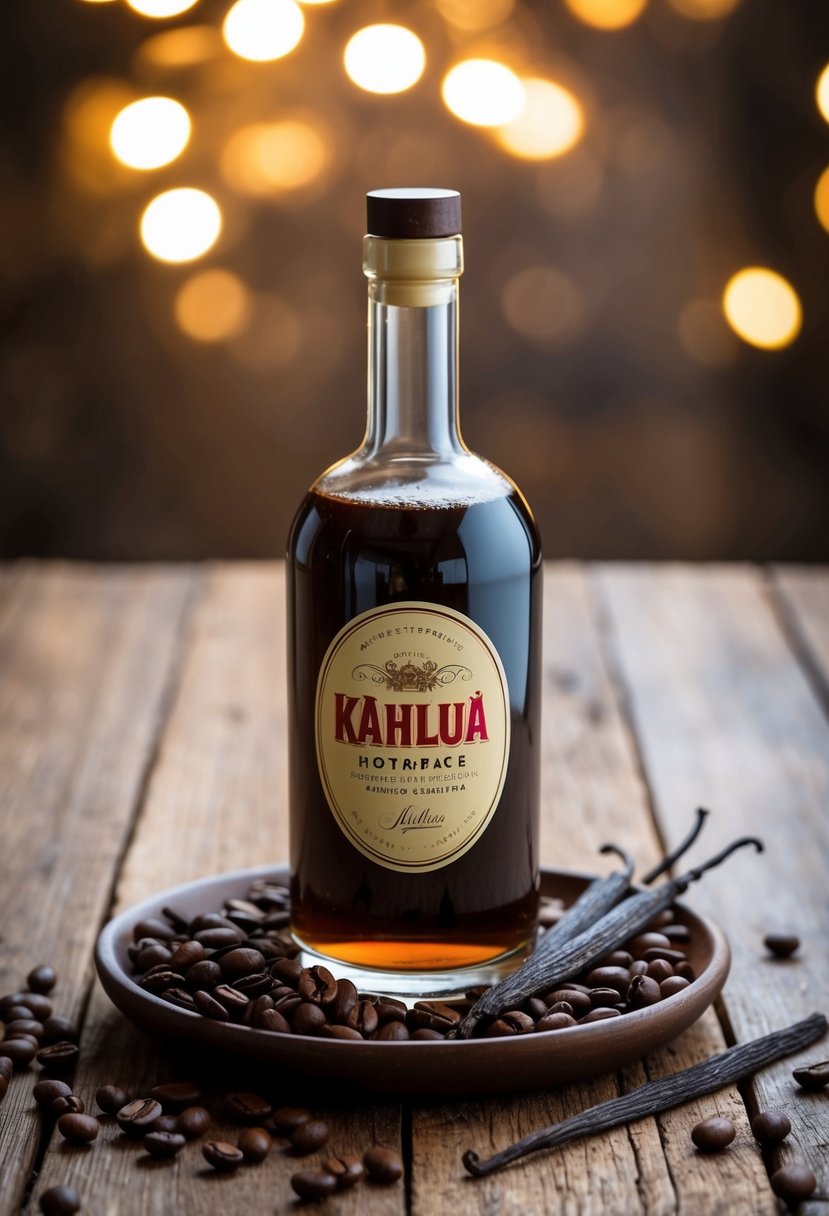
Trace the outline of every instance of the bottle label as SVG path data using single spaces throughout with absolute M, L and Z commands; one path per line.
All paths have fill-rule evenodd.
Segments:
M 323 659 L 317 684 L 315 726 L 318 768 L 328 804 L 346 838 L 367 857 L 392 871 L 417 872 L 436 870 L 459 858 L 479 840 L 496 811 L 506 776 L 510 736 L 509 691 L 502 663 L 490 639 L 470 618 L 447 607 L 418 602 L 401 602 L 370 610 L 352 619 L 335 637 Z

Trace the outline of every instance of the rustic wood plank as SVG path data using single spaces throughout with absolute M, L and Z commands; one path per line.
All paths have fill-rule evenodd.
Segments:
M 605 1077 L 590 1083 L 536 1095 L 463 1105 L 415 1106 L 413 1118 L 413 1213 L 431 1216 L 436 1177 L 441 1178 L 446 1208 L 455 1214 L 533 1212 L 647 1214 L 725 1210 L 773 1212 L 775 1207 L 762 1196 L 763 1166 L 745 1152 L 724 1154 L 701 1177 L 688 1133 L 697 1119 L 694 1107 L 677 1111 L 539 1156 L 500 1175 L 471 1181 L 460 1167 L 461 1152 L 472 1146 L 485 1155 L 536 1128 L 553 1123 L 620 1092 L 619 1078 Z M 633 852 L 643 872 L 661 852 L 648 809 L 648 796 L 638 771 L 637 760 L 603 657 L 588 582 L 576 566 L 556 566 L 548 571 L 545 587 L 543 812 L 542 857 L 546 865 L 592 871 L 602 869 L 595 850 L 608 838 L 623 844 Z M 705 1058 L 725 1045 L 716 1019 L 711 1014 L 669 1049 L 626 1071 L 620 1082 L 626 1088 Z M 718 1108 L 733 1114 L 746 1139 L 748 1123 L 735 1090 L 724 1094 Z M 693 804 L 687 804 L 682 822 L 687 829 Z
M 119 878 L 116 902 L 119 910 L 160 889 L 212 873 L 284 860 L 287 855 L 284 584 L 282 568 L 274 566 L 218 567 L 206 575 L 203 596 L 194 612 L 179 688 L 134 837 Z M 304 1163 L 277 1147 L 264 1164 L 222 1179 L 206 1168 L 198 1144 L 188 1146 L 176 1162 L 153 1166 L 110 1125 L 91 1154 L 51 1142 L 36 1191 L 67 1180 L 77 1187 L 90 1211 L 116 1214 L 214 1214 L 222 1203 L 236 1213 L 291 1209 L 290 1174 Z M 84 1099 L 91 1099 L 98 1085 L 114 1081 L 136 1097 L 160 1080 L 182 1079 L 183 1063 L 173 1052 L 161 1050 L 122 1020 L 96 985 L 85 1029 L 81 1067 Z M 395 1103 L 316 1105 L 333 1130 L 329 1149 L 304 1160 L 314 1165 L 330 1151 L 359 1152 L 374 1141 L 399 1147 L 401 1135 L 400 1110 Z M 389 1216 L 405 1211 L 404 1189 L 364 1186 L 329 1201 L 327 1209 L 338 1216 L 356 1212 Z M 251 1077 L 240 1072 L 238 1088 L 256 1085 L 280 1103 L 303 1097 L 275 1077 Z M 220 1061 L 196 1068 L 200 1081 L 226 1080 Z
M 55 996 L 55 1010 L 77 1020 L 87 999 L 93 940 L 109 906 L 113 874 L 128 835 L 171 680 L 178 635 L 185 616 L 192 578 L 186 571 L 117 568 L 104 573 L 81 567 L 56 565 L 40 568 L 32 564 L 5 569 L 0 596 L 0 895 L 0 991 L 17 990 L 32 965 L 49 960 L 59 969 L 60 983 Z M 15 1212 L 24 1194 L 38 1147 L 39 1129 L 30 1098 L 32 1071 L 15 1076 L 0 1116 L 0 1211 Z
M 784 625 L 788 630 L 792 645 L 803 661 L 820 692 L 824 705 L 829 704 L 829 574 L 825 569 L 802 567 L 778 567 L 772 571 L 772 586 L 778 597 Z
M 751 568 L 618 568 L 602 569 L 596 578 L 609 620 L 609 634 L 635 722 L 645 768 L 665 834 L 672 841 L 682 835 L 689 807 L 701 802 L 717 811 L 706 844 L 695 849 L 694 857 L 740 833 L 757 833 L 766 841 L 766 856 L 743 855 L 729 862 L 728 876 L 702 884 L 693 902 L 727 928 L 735 963 L 723 1006 L 731 1032 L 739 1042 L 791 1022 L 816 1009 L 829 1010 L 827 862 L 829 850 L 829 725 L 808 680 L 793 654 L 768 597 L 764 578 Z M 771 1162 L 803 1160 L 818 1174 L 818 1195 L 829 1193 L 825 1114 L 821 1119 L 815 1100 L 798 1092 L 791 1079 L 792 1062 L 784 1062 L 757 1075 L 748 1092 L 749 1109 L 779 1107 L 789 1113 L 793 1134 Z M 785 926 L 798 933 L 804 942 L 797 960 L 776 963 L 768 958 L 761 942 L 767 931 Z M 826 1212 L 826 1198 L 804 1205 L 803 1211 Z M 826 1058 L 825 1042 L 808 1053 L 808 1058 Z M 817 599 L 810 586 L 807 619 Z

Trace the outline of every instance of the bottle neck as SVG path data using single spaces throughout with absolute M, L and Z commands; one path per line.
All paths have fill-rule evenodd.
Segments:
M 446 302 L 417 307 L 389 304 L 378 298 L 378 284 L 372 283 L 369 290 L 369 361 L 367 446 L 373 454 L 382 451 L 391 458 L 400 457 L 435 459 L 445 455 L 455 455 L 464 450 L 458 424 L 457 361 L 458 319 L 456 281 L 451 285 Z
M 368 423 L 363 452 L 369 457 L 382 455 L 384 459 L 435 463 L 467 451 L 460 436 L 458 414 L 458 277 L 463 266 L 460 237 L 419 241 L 392 241 L 369 237 L 366 242 L 365 270 L 369 281 Z

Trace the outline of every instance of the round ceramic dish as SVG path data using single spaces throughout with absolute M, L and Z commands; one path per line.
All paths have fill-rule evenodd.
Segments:
M 135 922 L 159 914 L 165 905 L 189 916 L 219 908 L 226 898 L 244 897 L 252 880 L 265 877 L 287 883 L 288 868 L 271 866 L 215 876 L 164 892 L 121 913 L 104 928 L 97 941 L 95 959 L 101 982 L 110 999 L 135 1025 L 166 1040 L 185 1041 L 190 1047 L 300 1074 L 390 1094 L 453 1096 L 538 1089 L 592 1077 L 617 1069 L 670 1042 L 702 1015 L 719 993 L 729 972 L 730 954 L 726 938 L 713 923 L 681 907 L 676 920 L 687 925 L 692 936 L 687 955 L 699 978 L 678 994 L 640 1011 L 582 1026 L 515 1037 L 463 1041 L 365 1042 L 326 1040 L 308 1036 L 286 1035 L 213 1020 L 174 1006 L 137 986 L 127 954 Z M 543 870 L 542 893 L 570 904 L 591 880 L 587 875 Z

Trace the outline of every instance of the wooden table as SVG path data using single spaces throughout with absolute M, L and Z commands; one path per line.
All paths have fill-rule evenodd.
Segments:
M 683 836 L 699 803 L 715 812 L 691 859 L 699 859 L 740 833 L 760 833 L 768 846 L 764 858 L 742 853 L 690 893 L 689 902 L 724 926 L 733 948 L 733 968 L 720 1003 L 677 1042 L 615 1076 L 514 1099 L 418 1103 L 356 1101 L 327 1111 L 336 1149 L 355 1152 L 374 1140 L 401 1147 L 409 1163 L 405 1188 L 362 1187 L 327 1202 L 329 1212 L 426 1216 L 509 1213 L 773 1213 L 779 1209 L 766 1177 L 780 1161 L 807 1161 L 819 1176 L 818 1197 L 802 1207 L 808 1213 L 829 1212 L 829 1094 L 805 1095 L 791 1081 L 791 1061 L 766 1070 L 740 1093 L 736 1088 L 597 1138 L 538 1156 L 488 1180 L 472 1181 L 460 1166 L 461 1151 L 471 1146 L 486 1154 L 529 1131 L 819 1009 L 829 1011 L 827 863 L 829 856 L 829 575 L 816 571 L 726 567 L 557 565 L 547 573 L 542 858 L 547 865 L 598 870 L 596 848 L 608 838 L 627 845 L 643 869 Z M 91 958 L 95 934 L 113 912 L 161 889 L 204 875 L 287 857 L 283 572 L 278 564 L 111 568 L 22 564 L 0 573 L 0 992 L 17 989 L 33 964 L 52 960 L 61 973 L 55 1009 L 82 1022 L 82 1056 L 75 1086 L 91 1110 L 96 1086 L 115 1081 L 133 1094 L 177 1075 L 177 1062 L 121 1019 L 94 979 Z M 208 1178 L 193 1145 L 175 1163 L 151 1166 L 106 1123 L 93 1150 L 78 1150 L 44 1134 L 31 1097 L 34 1069 L 16 1075 L 0 1110 L 0 1212 L 13 1212 L 59 1181 L 77 1185 L 91 1214 L 292 1212 L 289 1178 L 297 1163 L 278 1146 L 264 1164 L 227 1179 Z M 749 1115 L 771 1105 L 788 1111 L 794 1130 L 783 1149 L 764 1162 L 748 1130 Z M 701 1160 L 688 1139 L 694 1122 L 716 1112 L 735 1120 L 738 1136 L 727 1152 Z M 770 962 L 761 943 L 766 931 L 790 926 L 803 942 L 797 961 Z M 826 1041 L 805 1054 L 811 1061 L 829 1057 Z

